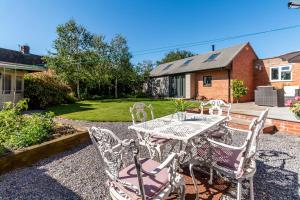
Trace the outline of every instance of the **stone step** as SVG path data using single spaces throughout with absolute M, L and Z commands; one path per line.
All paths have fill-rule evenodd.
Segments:
M 247 130 L 251 122 L 250 120 L 243 119 L 232 117 L 232 119 L 229 123 L 229 125 L 230 127 L 242 129 Z M 277 131 L 276 126 L 270 123 L 265 123 L 264 130 L 263 128 L 263 133 L 268 134 L 272 134 L 276 132 Z

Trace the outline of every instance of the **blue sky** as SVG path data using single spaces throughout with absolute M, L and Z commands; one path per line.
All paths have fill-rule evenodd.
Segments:
M 0 0 L 0 47 L 18 50 L 18 44 L 29 43 L 32 53 L 45 55 L 52 47 L 52 43 L 56 36 L 55 30 L 57 25 L 63 23 L 72 18 L 81 24 L 86 26 L 91 32 L 105 35 L 108 40 L 118 33 L 126 37 L 131 51 L 134 55 L 133 62 L 135 63 L 144 60 L 156 60 L 161 58 L 165 52 L 151 54 L 137 55 L 136 51 L 144 50 L 178 44 L 202 41 L 283 27 L 300 24 L 300 9 L 288 10 L 287 5 L 288 0 L 250 0 L 246 1 L 228 0 L 224 1 L 216 0 L 118 0 L 48 0 Z M 274 56 L 291 51 L 300 50 L 300 28 L 278 32 L 263 35 L 237 39 L 216 43 L 216 48 L 221 48 L 249 41 L 253 46 L 259 57 L 267 57 Z M 207 52 L 212 48 L 208 45 L 185 48 L 196 53 Z

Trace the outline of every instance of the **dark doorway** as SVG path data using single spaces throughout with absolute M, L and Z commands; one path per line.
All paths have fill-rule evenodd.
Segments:
M 185 96 L 185 75 L 177 75 L 175 76 L 170 76 L 169 79 L 169 85 L 170 97 L 175 97 L 180 98 L 178 97 L 184 98 Z

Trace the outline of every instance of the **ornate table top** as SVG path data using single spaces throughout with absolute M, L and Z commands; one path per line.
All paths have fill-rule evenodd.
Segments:
M 179 121 L 176 113 L 169 115 L 159 118 L 145 122 L 129 126 L 128 128 L 137 131 L 147 133 L 164 138 L 179 140 L 186 142 L 190 139 L 198 135 L 200 135 L 214 126 L 215 126 L 226 120 L 227 116 L 205 115 L 190 113 L 186 113 L 186 120 L 182 121 Z

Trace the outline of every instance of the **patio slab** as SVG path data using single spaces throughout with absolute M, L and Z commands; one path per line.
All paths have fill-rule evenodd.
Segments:
M 105 181 L 107 178 L 103 169 L 103 165 L 97 157 L 96 151 L 92 145 L 81 146 L 73 150 L 65 152 L 41 161 L 33 166 L 10 172 L 4 175 L 0 176 L 0 199 L 7 200 L 20 199 L 18 200 L 37 199 L 42 199 L 46 200 L 51 199 L 61 200 L 66 199 L 108 199 L 107 187 Z M 300 137 L 277 133 L 273 135 L 262 135 L 257 159 L 257 172 L 254 179 L 255 199 L 265 200 L 274 199 L 281 199 L 292 200 L 300 198 L 299 185 L 300 187 Z M 132 123 L 104 123 L 63 120 L 66 122 L 85 127 L 98 126 L 112 130 L 121 138 L 136 138 L 136 134 L 126 128 Z M 222 199 L 226 200 L 235 199 L 235 189 L 236 185 L 233 183 L 231 189 L 223 195 Z M 236 135 L 235 138 L 238 144 L 244 140 L 245 135 Z M 244 184 L 247 186 L 243 189 L 243 197 L 248 200 L 248 185 Z
M 267 108 L 269 108 L 269 111 L 268 118 L 271 119 L 283 120 L 296 122 L 300 122 L 300 120 L 297 120 L 293 113 L 291 111 L 290 112 L 288 107 L 273 107 L 259 106 L 257 105 L 253 102 L 249 102 L 245 103 L 236 103 L 232 104 L 232 107 L 231 112 L 233 113 L 249 115 L 255 116 L 259 116 L 261 112 Z

